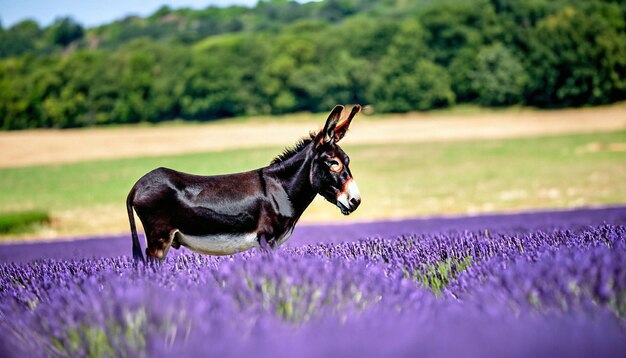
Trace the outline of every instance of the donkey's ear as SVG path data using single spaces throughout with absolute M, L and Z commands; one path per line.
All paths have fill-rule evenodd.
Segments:
M 331 112 L 328 117 L 325 124 L 323 131 L 321 132 L 320 144 L 328 144 L 335 139 L 335 129 L 337 125 L 339 119 L 344 108 L 342 105 L 336 105 Z
M 360 111 L 361 110 L 361 106 L 357 104 L 352 108 L 352 109 L 347 119 L 346 119 L 337 125 L 334 131 L 335 142 L 339 142 L 345 135 L 348 130 L 352 120 Z

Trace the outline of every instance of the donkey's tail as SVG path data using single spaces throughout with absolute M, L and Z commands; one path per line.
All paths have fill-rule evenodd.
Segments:
M 145 262 L 141 249 L 135 223 L 133 208 L 132 203 L 134 197 L 135 191 L 133 187 L 128 196 L 126 203 L 129 219 L 132 238 L 132 246 L 133 258 L 135 262 L 142 261 L 140 262 Z

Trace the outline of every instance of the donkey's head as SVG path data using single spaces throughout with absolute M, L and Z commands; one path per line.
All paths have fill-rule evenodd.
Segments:
M 322 131 L 313 138 L 314 157 L 310 175 L 311 182 L 314 189 L 328 201 L 338 206 L 344 215 L 348 215 L 358 207 L 361 201 L 359 190 L 349 168 L 349 157 L 337 143 L 343 138 L 347 131 L 353 118 L 362 108 L 358 105 L 354 106 L 348 117 L 344 120 L 339 122 L 344 106 L 337 105 L 330 114 Z

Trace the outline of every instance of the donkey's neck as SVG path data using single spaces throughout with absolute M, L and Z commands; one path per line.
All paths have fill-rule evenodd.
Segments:
M 313 188 L 310 181 L 310 173 L 312 162 L 312 157 L 307 146 L 291 157 L 279 163 L 276 163 L 266 167 L 264 171 L 266 175 L 270 175 L 279 180 L 284 189 L 289 197 L 297 219 L 311 203 L 317 194 Z

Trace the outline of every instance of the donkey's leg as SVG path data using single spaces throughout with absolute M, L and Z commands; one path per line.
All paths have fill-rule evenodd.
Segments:
M 171 229 L 169 235 L 168 240 L 164 249 L 164 256 L 162 257 L 166 257 L 168 252 L 171 247 L 173 247 L 177 250 L 179 246 L 180 248 L 180 244 L 178 244 L 177 248 L 174 244 L 175 240 L 177 234 L 180 234 L 178 229 Z M 178 243 L 177 240 L 176 243 Z
M 271 214 L 272 210 L 267 204 L 262 207 L 261 212 L 257 226 L 257 238 L 261 251 L 269 255 L 273 255 L 273 251 L 275 240 L 274 234 L 275 216 Z
M 260 248 L 262 252 L 269 255 L 273 255 L 273 251 L 272 247 L 268 241 L 267 239 L 267 235 L 265 234 L 260 234 L 258 238 Z
M 161 262 L 166 256 L 178 230 L 169 228 L 156 228 L 150 231 L 150 235 L 148 237 L 148 242 L 146 250 L 146 254 L 148 258 L 152 261 L 157 261 Z

